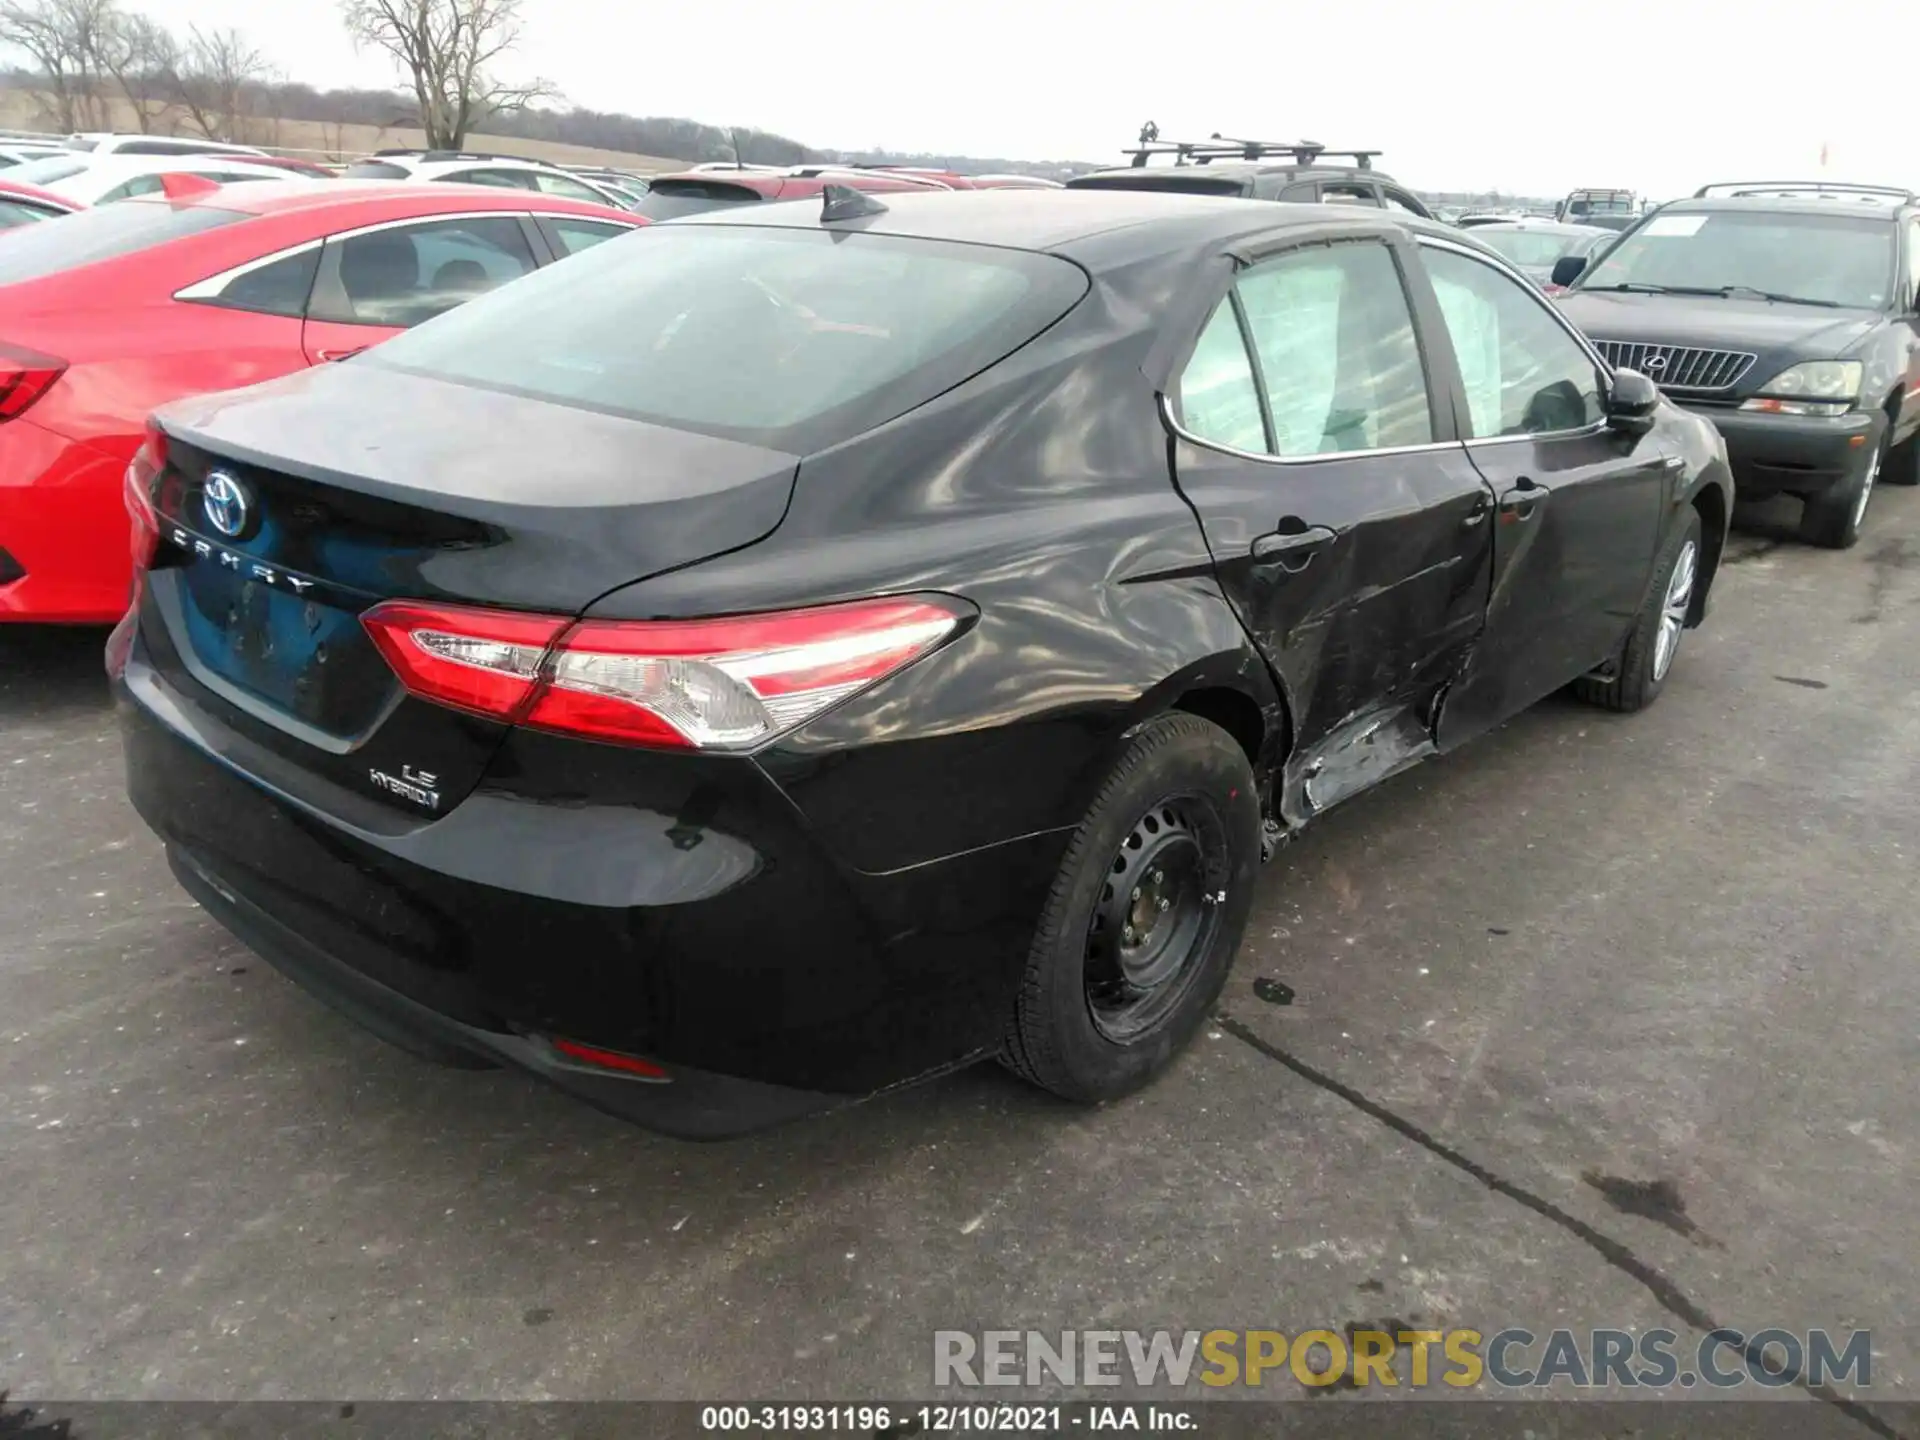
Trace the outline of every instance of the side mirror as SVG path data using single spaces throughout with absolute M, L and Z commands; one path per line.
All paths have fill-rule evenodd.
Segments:
M 1551 284 L 1564 288 L 1571 285 L 1586 270 L 1588 262 L 1585 257 L 1575 255 L 1563 256 L 1556 261 L 1551 272 Z
M 1629 369 L 1615 371 L 1614 381 L 1606 400 L 1606 417 L 1611 428 L 1618 432 L 1633 435 L 1643 435 L 1652 429 L 1659 400 L 1659 392 L 1654 382 L 1642 373 Z

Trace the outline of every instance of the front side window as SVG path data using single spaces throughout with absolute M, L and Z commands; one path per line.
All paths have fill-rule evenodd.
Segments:
M 537 264 L 517 217 L 501 216 L 425 222 L 379 230 L 328 242 L 337 252 L 337 271 L 316 287 L 309 313 L 311 319 L 399 328 L 415 325 L 534 270 Z
M 1585 237 L 1541 230 L 1508 229 L 1490 226 L 1481 228 L 1477 237 L 1512 263 L 1523 268 L 1547 269 L 1566 254 L 1583 253 L 1590 241 Z
M 450 182 L 529 190 L 536 189 L 531 172 L 515 170 L 481 169 L 454 173 L 442 178 Z
M 610 223 L 574 217 L 556 217 L 548 217 L 547 223 L 552 229 L 564 254 L 572 255 L 607 240 L 630 233 L 630 228 Z
M 1915 309 L 1920 309 L 1920 219 L 1913 219 L 1907 223 L 1907 254 L 1909 285 L 1907 300 Z
M 537 190 L 544 193 L 601 205 L 610 204 L 608 198 L 590 186 L 567 176 L 546 172 L 532 172 Z
M 56 212 L 21 201 L 0 197 L 0 229 L 8 229 L 29 224 L 52 217 Z
M 1422 252 L 1453 345 L 1469 407 L 1472 439 L 1574 430 L 1596 423 L 1603 416 L 1600 373 L 1591 357 L 1528 289 L 1492 266 L 1455 252 L 1429 247 Z
M 1885 308 L 1895 279 L 1895 228 L 1887 219 L 1856 215 L 1758 210 L 1669 210 L 1648 218 L 1610 250 L 1577 287 L 1583 290 L 1634 289 L 1749 293 L 1829 307 Z

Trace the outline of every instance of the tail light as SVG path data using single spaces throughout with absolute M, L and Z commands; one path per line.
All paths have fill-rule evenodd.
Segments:
M 744 750 L 807 722 L 834 704 L 912 663 L 952 636 L 967 614 L 955 601 L 919 597 L 865 601 L 782 613 L 685 621 L 587 621 L 404 601 L 385 602 L 364 615 L 362 624 L 410 693 L 436 703 L 543 730 L 632 745 L 717 750 Z
M 157 514 L 153 502 L 153 484 L 165 469 L 167 450 L 166 434 L 150 422 L 144 442 L 132 459 L 125 474 L 123 499 L 131 520 L 131 554 L 136 573 L 150 566 L 158 549 L 160 537 Z
M 0 424 L 13 419 L 26 411 L 46 393 L 68 368 L 66 360 L 39 352 L 15 346 L 0 344 Z
M 553 1037 L 550 1042 L 556 1052 L 570 1061 L 600 1069 L 614 1071 L 634 1078 L 656 1081 L 667 1081 L 671 1078 L 661 1066 L 640 1057 L 583 1044 L 565 1038 Z

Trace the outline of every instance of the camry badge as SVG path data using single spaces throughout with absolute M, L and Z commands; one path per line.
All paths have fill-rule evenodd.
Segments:
M 215 530 L 230 538 L 239 536 L 248 524 L 250 506 L 246 491 L 235 477 L 223 470 L 214 470 L 208 475 L 203 487 L 202 506 L 208 521 Z

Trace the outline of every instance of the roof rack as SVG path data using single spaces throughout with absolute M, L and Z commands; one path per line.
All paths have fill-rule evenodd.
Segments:
M 1920 201 L 1920 195 L 1904 187 L 1817 181 L 1756 181 L 1752 182 L 1723 182 L 1702 186 L 1692 198 L 1737 198 L 1757 196 L 1822 195 L 1832 197 L 1846 196 L 1870 200 L 1893 199 L 1903 203 Z
M 1371 161 L 1383 152 L 1376 150 L 1333 150 L 1316 141 L 1305 140 L 1282 142 L 1239 139 L 1216 134 L 1203 141 L 1184 142 L 1149 139 L 1121 152 L 1132 157 L 1132 168 L 1145 168 L 1153 155 L 1174 155 L 1175 165 L 1204 164 L 1217 159 L 1252 161 L 1285 156 L 1302 167 L 1314 164 L 1323 156 L 1351 159 L 1359 169 L 1372 169 Z

